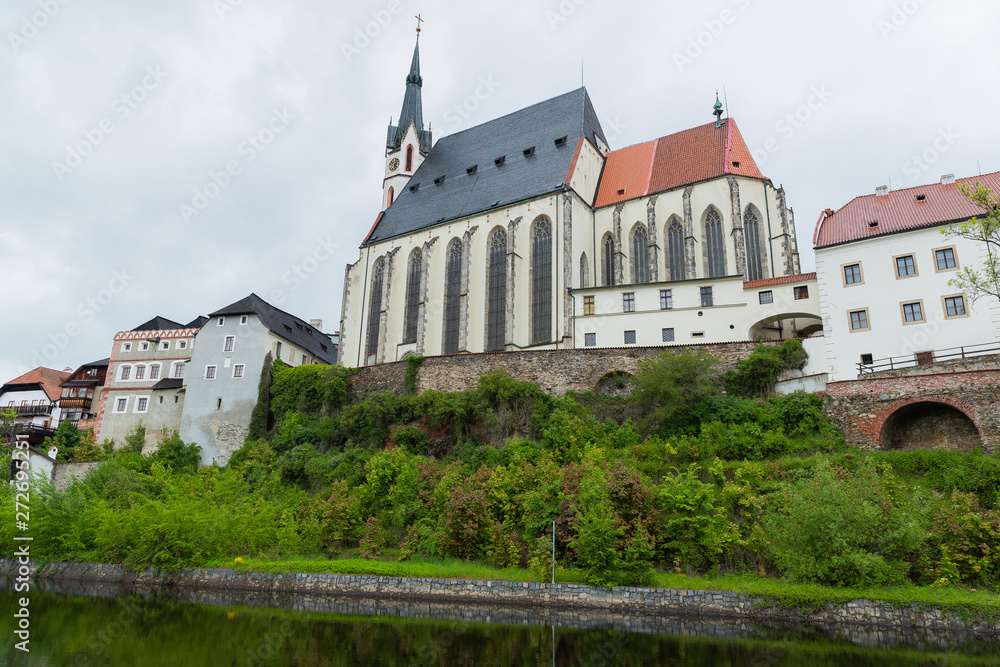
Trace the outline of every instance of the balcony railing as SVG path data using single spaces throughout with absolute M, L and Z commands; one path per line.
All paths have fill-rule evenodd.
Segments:
M 89 409 L 93 402 L 93 398 L 79 397 L 72 397 L 70 398 L 60 398 L 58 403 L 60 408 L 65 409 Z
M 982 344 L 949 348 L 875 360 L 870 363 L 859 362 L 857 366 L 859 375 L 868 374 L 885 371 L 899 370 L 941 362 L 958 360 L 1000 353 L 1000 342 L 991 342 Z
M 18 417 L 27 416 L 50 416 L 53 406 L 52 404 L 45 404 L 43 405 L 11 406 L 4 407 L 0 405 L 0 412 L 6 412 L 13 410 Z

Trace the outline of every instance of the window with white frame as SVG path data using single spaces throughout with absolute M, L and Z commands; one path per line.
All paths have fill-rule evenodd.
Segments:
M 161 341 L 160 345 L 160 349 L 163 350 L 169 350 L 170 348 L 170 341 Z
M 132 346 L 131 342 L 127 342 L 122 344 L 121 349 L 122 352 L 130 352 Z
M 131 366 L 125 365 L 120 368 L 119 381 L 126 381 L 130 379 L 131 373 Z
M 627 293 L 623 293 L 623 312 L 635 312 L 635 296 L 634 292 L 629 292 Z
M 243 378 L 244 376 L 245 364 L 235 364 L 233 372 L 233 378 Z
M 182 350 L 187 348 L 187 341 L 183 340 L 177 342 L 177 348 Z
M 240 319 L 240 325 L 246 325 L 248 321 L 248 316 L 246 315 L 242 315 Z
M 225 322 L 225 317 L 219 317 L 217 321 L 217 326 L 224 326 Z
M 673 309 L 672 296 L 672 290 L 668 289 L 663 289 L 665 290 L 660 290 L 660 309 L 662 310 Z
M 128 403 L 128 399 L 124 397 L 116 399 L 115 412 L 118 413 L 122 413 L 126 412 Z
M 174 363 L 172 376 L 176 379 L 184 378 L 185 372 L 185 363 L 181 362 Z
M 135 380 L 143 380 L 145 377 L 146 367 L 142 365 L 135 366 Z
M 234 350 L 235 342 L 235 336 L 231 335 L 225 337 L 224 344 L 224 352 L 231 352 Z
M 149 348 L 149 344 L 148 342 L 145 342 L 141 343 L 140 348 L 143 351 L 147 351 Z
M 136 397 L 135 410 L 136 413 L 146 413 L 148 410 L 148 397 L 144 396 Z
M 160 368 L 161 368 L 159 364 L 154 364 L 149 367 L 149 380 L 158 380 L 160 376 Z
M 212 380 L 210 379 L 215 379 L 217 370 L 217 365 L 207 365 L 205 372 L 205 379 Z

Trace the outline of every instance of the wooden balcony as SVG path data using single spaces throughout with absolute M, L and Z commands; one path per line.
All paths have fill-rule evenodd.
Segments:
M 0 406 L 0 411 L 5 412 L 12 410 L 20 417 L 50 416 L 53 406 L 52 404 L 45 404 L 43 405 L 11 406 L 5 407 Z

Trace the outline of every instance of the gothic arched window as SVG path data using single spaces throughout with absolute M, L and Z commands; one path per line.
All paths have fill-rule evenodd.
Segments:
M 614 241 L 610 233 L 604 236 L 602 243 L 602 271 L 603 285 L 610 286 L 615 284 L 614 267 L 614 262 L 615 246 Z
M 403 343 L 414 343 L 417 339 L 418 319 L 422 272 L 422 249 L 416 248 L 410 253 L 405 310 L 405 327 Z
M 407 146 L 406 154 L 405 167 L 405 172 L 411 172 L 413 168 L 413 146 Z
M 380 330 L 383 284 L 385 265 L 385 259 L 380 257 L 374 264 L 371 283 L 369 311 L 367 333 L 366 356 L 377 354 Z
M 450 243 L 448 249 L 446 263 L 445 289 L 444 354 L 453 354 L 458 352 L 459 346 L 462 255 L 463 246 L 461 241 L 455 237 Z
M 639 284 L 650 282 L 648 239 L 648 235 L 645 226 L 640 224 L 633 230 L 632 237 L 632 284 Z
M 724 276 L 726 272 L 724 248 L 725 239 L 721 216 L 717 210 L 713 208 L 706 213 L 704 225 L 704 244 L 707 261 L 707 278 Z
M 487 294 L 487 351 L 503 350 L 506 342 L 506 310 L 507 288 L 507 232 L 502 228 L 497 228 L 490 234 L 487 244 L 488 257 Z
M 531 290 L 532 342 L 537 344 L 551 340 L 552 308 L 552 236 L 551 222 L 543 217 L 535 221 L 532 230 L 531 261 L 532 283 Z
M 679 221 L 675 219 L 669 226 L 667 230 L 667 262 L 669 269 L 669 279 L 673 281 L 676 280 L 683 280 L 685 276 L 684 237 L 683 228 Z
M 762 251 L 760 223 L 758 214 L 751 208 L 747 207 L 744 217 L 744 223 L 747 263 L 745 280 L 758 280 L 763 278 L 763 263 L 764 259 Z
M 586 253 L 582 253 L 580 260 L 580 283 L 579 287 L 584 288 L 589 287 L 589 265 Z
M 394 187 L 390 186 L 387 193 L 386 208 L 388 208 L 393 203 L 394 195 Z

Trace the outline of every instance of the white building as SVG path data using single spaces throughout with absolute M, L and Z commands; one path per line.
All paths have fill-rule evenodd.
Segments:
M 61 414 L 58 404 L 61 392 L 60 385 L 71 375 L 71 371 L 60 371 L 44 367 L 39 367 L 4 384 L 0 389 L 0 411 L 14 411 L 17 416 L 17 421 L 29 428 L 44 430 L 54 429 L 59 425 Z
M 827 367 L 830 381 L 855 379 L 861 371 L 882 370 L 974 354 L 978 349 L 995 348 L 1000 332 L 1000 306 L 995 299 L 972 300 L 949 282 L 961 267 L 982 267 L 986 248 L 965 239 L 943 235 L 941 229 L 949 223 L 965 221 L 983 212 L 959 191 L 958 182 L 974 186 L 977 181 L 1000 192 L 1000 172 L 956 180 L 951 175 L 943 177 L 940 182 L 891 192 L 881 187 L 872 195 L 857 197 L 838 210 L 823 211 L 814 234 L 819 291 L 825 335 Z
M 722 105 L 716 101 L 712 123 L 612 152 L 584 87 L 432 143 L 420 110 L 419 54 L 415 49 L 399 123 L 389 127 L 381 213 L 362 244 L 359 260 L 347 268 L 343 298 L 339 363 L 350 367 L 400 360 L 408 355 L 583 347 L 591 317 L 610 315 L 614 307 L 595 304 L 617 302 L 620 315 L 625 294 L 633 294 L 639 305 L 597 346 L 624 345 L 625 331 L 636 330 L 637 340 L 661 342 L 664 325 L 658 302 L 661 289 L 677 290 L 678 315 L 703 313 L 705 325 L 684 319 L 677 342 L 739 340 L 819 330 L 819 308 L 813 296 L 791 301 L 786 312 L 752 300 L 762 298 L 743 283 L 791 276 L 808 293 L 810 278 L 800 275 L 793 214 L 782 190 L 761 174 L 733 119 L 723 119 Z M 719 303 L 702 307 L 702 287 L 718 295 Z M 596 300 L 592 314 L 584 303 L 589 296 Z

